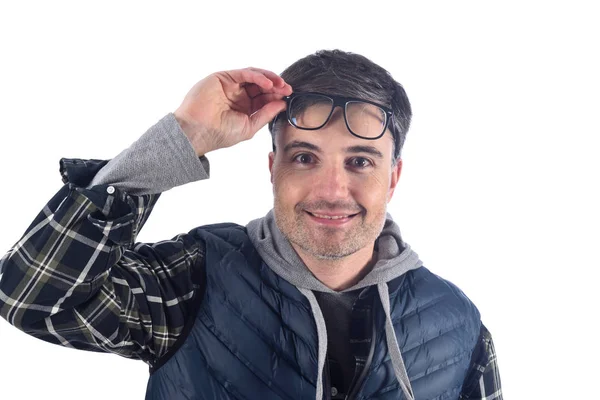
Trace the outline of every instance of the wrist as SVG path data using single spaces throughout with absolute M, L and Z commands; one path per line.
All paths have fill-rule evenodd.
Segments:
M 183 133 L 184 133 L 198 157 L 200 157 L 211 151 L 205 140 L 205 135 L 202 134 L 202 130 L 197 124 L 191 123 L 188 117 L 183 113 L 178 110 L 176 110 L 173 114 Z

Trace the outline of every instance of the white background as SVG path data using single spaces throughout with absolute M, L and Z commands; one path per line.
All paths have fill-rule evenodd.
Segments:
M 0 254 L 4 254 L 21 236 L 31 221 L 62 184 L 58 170 L 60 157 L 110 159 L 127 147 L 160 118 L 174 110 L 194 83 L 214 71 L 254 66 L 280 72 L 294 61 L 317 50 L 338 48 L 363 54 L 387 69 L 406 87 L 415 114 L 404 152 L 404 170 L 390 210 L 408 241 L 432 271 L 454 282 L 475 302 L 494 337 L 506 399 L 567 399 L 598 398 L 598 343 L 599 196 L 598 191 L 600 116 L 599 14 L 590 1 L 414 2 L 310 2 L 297 0 L 289 2 L 164 2 L 2 2 L 0 8 L 0 214 Z M 148 370 L 143 363 L 114 356 L 66 349 L 31 338 L 0 320 L 0 399 L 143 399 Z M 266 213 L 273 203 L 267 165 L 270 138 L 266 127 L 251 141 L 209 154 L 212 179 L 179 187 L 164 193 L 138 240 L 153 243 L 207 223 L 231 221 L 243 224 Z

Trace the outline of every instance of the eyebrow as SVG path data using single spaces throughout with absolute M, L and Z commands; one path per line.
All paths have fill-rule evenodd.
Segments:
M 379 150 L 372 146 L 360 145 L 356 145 L 345 148 L 346 153 L 366 153 L 381 159 L 385 158 Z M 283 151 L 286 152 L 298 148 L 302 148 L 318 152 L 322 151 L 319 147 L 311 143 L 302 141 L 295 140 L 285 145 Z
M 303 148 L 315 151 L 317 152 L 321 152 L 321 149 L 317 146 L 311 143 L 295 140 L 286 145 L 283 149 L 284 152 L 287 152 L 292 149 L 299 148 Z
M 383 159 L 384 157 L 382 153 L 379 150 L 372 146 L 368 146 L 358 145 L 357 146 L 353 146 L 346 148 L 346 152 L 353 153 L 366 153 L 374 156 L 378 158 Z

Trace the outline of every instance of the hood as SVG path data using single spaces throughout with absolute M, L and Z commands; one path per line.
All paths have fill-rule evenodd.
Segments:
M 306 266 L 288 241 L 276 225 L 273 209 L 264 217 L 251 221 L 247 226 L 248 233 L 253 244 L 266 264 L 278 275 L 299 288 L 304 288 L 309 290 L 325 292 L 335 292 L 318 280 Z M 399 227 L 388 213 L 381 233 L 376 242 L 377 254 L 378 259 L 370 272 L 360 281 L 353 286 L 342 291 L 346 292 L 365 287 L 388 282 L 410 270 L 419 268 L 422 264 L 417 254 L 401 238 Z

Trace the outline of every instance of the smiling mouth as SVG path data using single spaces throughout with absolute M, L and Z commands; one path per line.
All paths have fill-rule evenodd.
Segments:
M 359 214 L 360 213 L 348 214 L 322 214 L 311 212 L 305 210 L 306 213 L 316 218 L 327 220 L 342 220 L 351 218 Z

